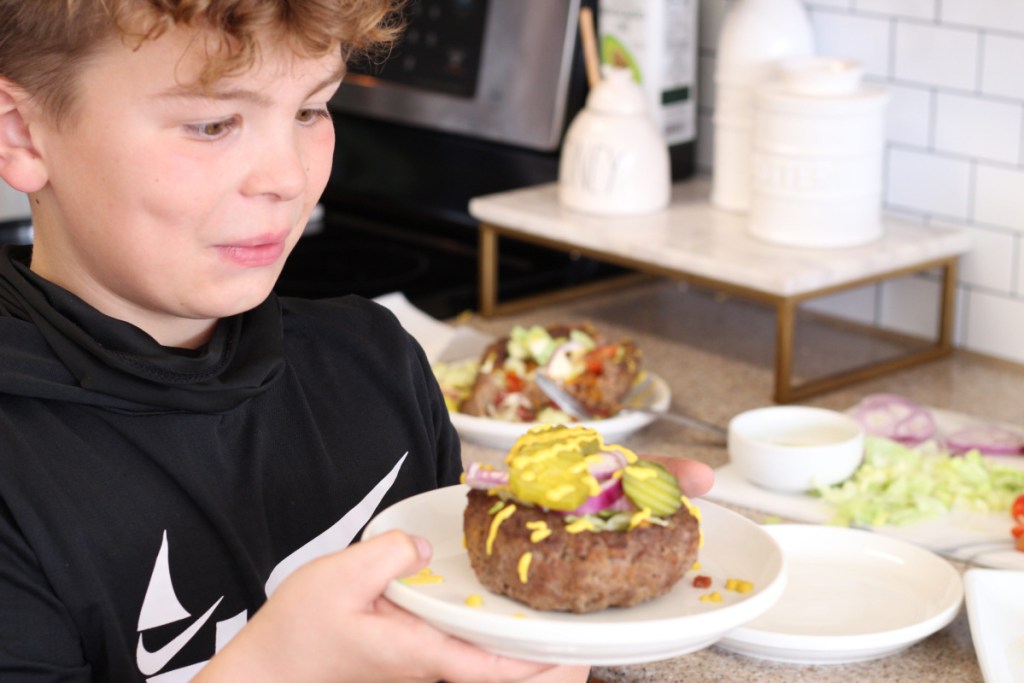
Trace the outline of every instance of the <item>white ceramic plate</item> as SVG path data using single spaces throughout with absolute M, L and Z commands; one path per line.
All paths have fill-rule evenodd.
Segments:
M 460 485 L 421 494 L 396 504 L 373 519 L 363 534 L 367 539 L 395 527 L 427 538 L 435 548 L 430 570 L 444 579 L 440 583 L 408 584 L 392 580 L 385 594 L 390 600 L 441 629 L 498 654 L 542 662 L 606 665 L 630 664 L 669 658 L 707 647 L 731 629 L 764 613 L 780 596 L 786 583 L 780 546 L 760 526 L 725 508 L 701 500 L 697 503 L 702 511 L 705 543 L 699 554 L 700 574 L 712 577 L 713 586 L 705 590 L 692 587 L 692 570 L 667 595 L 631 608 L 614 608 L 583 615 L 532 610 L 522 604 L 488 592 L 477 580 L 462 544 L 462 519 L 468 488 Z M 753 582 L 754 590 L 745 594 L 724 589 L 726 578 L 737 578 Z M 724 597 L 721 603 L 703 602 L 698 597 L 715 589 Z M 473 594 L 483 597 L 482 607 L 468 607 L 465 600 Z
M 728 634 L 719 645 L 733 651 L 760 658 L 797 663 L 844 663 L 873 659 L 893 654 L 940 630 L 956 617 L 963 599 L 963 583 L 958 572 L 949 563 L 933 553 L 907 542 L 863 530 L 825 526 L 790 524 L 764 527 L 781 546 L 790 578 L 782 598 L 767 613 Z
M 461 437 L 481 445 L 501 450 L 508 450 L 521 435 L 531 428 L 542 423 L 518 423 L 456 413 L 450 413 L 451 420 Z M 654 416 L 624 410 L 620 414 L 606 419 L 576 423 L 595 429 L 601 433 L 606 443 L 623 443 L 628 436 L 655 420 Z M 650 387 L 643 395 L 643 406 L 659 412 L 664 412 L 668 409 L 671 398 L 671 392 L 666 382 L 659 376 L 653 373 L 648 373 L 652 381 Z
M 972 637 L 982 673 L 986 683 L 1024 683 L 1024 571 L 971 568 L 964 575 L 967 610 Z

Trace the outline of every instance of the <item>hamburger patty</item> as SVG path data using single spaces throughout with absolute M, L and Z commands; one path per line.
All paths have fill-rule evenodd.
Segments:
M 482 584 L 491 591 L 519 601 L 535 609 L 581 613 L 592 612 L 614 606 L 628 607 L 665 594 L 679 581 L 696 560 L 699 541 L 699 523 L 684 505 L 669 518 L 667 526 L 644 525 L 627 532 L 612 531 L 568 533 L 560 515 L 516 503 L 516 511 L 499 526 L 490 556 L 485 551 L 493 517 L 489 511 L 499 499 L 479 490 L 470 490 L 464 515 L 464 529 L 471 566 Z M 553 533 L 534 544 L 527 522 L 545 521 Z M 526 583 L 519 579 L 519 559 L 527 552 L 532 553 Z

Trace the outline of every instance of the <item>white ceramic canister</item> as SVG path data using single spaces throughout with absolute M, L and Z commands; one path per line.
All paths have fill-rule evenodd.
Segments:
M 754 95 L 757 87 L 777 77 L 776 67 L 779 61 L 791 57 L 812 55 L 815 50 L 812 27 L 801 0 L 738 0 L 728 12 L 723 22 L 716 53 L 713 164 L 711 202 L 720 208 L 741 212 L 749 209 L 751 162 L 753 149 Z
M 882 236 L 881 205 L 885 105 L 889 97 L 885 89 L 878 86 L 863 86 L 842 74 L 842 69 L 825 58 L 808 62 L 807 77 L 796 83 L 784 81 L 762 87 L 757 94 L 755 120 L 751 205 L 747 230 L 759 240 L 789 246 L 820 248 L 849 247 L 868 243 Z M 817 70 L 832 68 L 836 76 L 832 81 L 812 78 Z M 849 65 L 847 60 L 831 60 Z
M 583 212 L 608 215 L 629 215 L 651 213 L 665 208 L 669 202 L 671 179 L 669 154 L 665 140 L 649 109 L 644 91 L 634 80 L 630 70 L 606 65 L 602 67 L 603 80 L 590 91 L 585 107 L 574 119 L 567 130 L 559 165 L 559 197 L 561 205 Z

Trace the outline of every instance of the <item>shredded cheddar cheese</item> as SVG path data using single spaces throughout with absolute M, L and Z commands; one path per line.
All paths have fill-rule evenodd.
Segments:
M 552 531 L 544 520 L 537 520 L 535 521 L 527 522 L 525 526 L 531 530 L 530 539 L 531 543 L 537 543 L 543 540 L 552 534 Z
M 581 532 L 594 530 L 594 524 L 589 520 L 585 518 L 580 518 L 565 526 L 566 533 L 574 534 L 581 533 Z
M 520 582 L 524 584 L 528 583 L 529 573 L 529 569 L 533 556 L 531 552 L 526 552 L 519 558 L 517 569 Z
M 752 582 L 734 578 L 728 578 L 725 585 L 726 589 L 741 593 L 748 593 L 753 590 L 753 586 Z
M 400 579 L 400 582 L 409 585 L 431 584 L 444 582 L 443 576 L 434 574 L 431 569 L 425 568 L 420 570 L 417 574 Z
M 489 557 L 493 552 L 493 545 L 499 528 L 501 524 L 514 514 L 516 507 L 514 504 L 509 504 L 494 515 L 491 523 L 486 541 L 486 553 Z

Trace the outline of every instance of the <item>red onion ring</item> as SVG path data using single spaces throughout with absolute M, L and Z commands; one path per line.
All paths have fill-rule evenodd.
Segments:
M 851 415 L 861 423 L 867 433 L 886 438 L 908 445 L 917 445 L 933 437 L 936 432 L 936 425 L 930 412 L 919 404 L 908 398 L 893 394 L 874 394 L 865 397 L 850 411 Z
M 975 449 L 986 454 L 1024 454 L 1024 434 L 992 424 L 976 424 L 964 427 L 948 435 L 946 439 L 946 444 L 951 453 L 962 454 Z
M 613 476 L 615 472 L 623 469 L 628 464 L 625 457 L 622 453 L 614 451 L 602 451 L 596 455 L 601 456 L 601 461 L 589 464 L 589 471 L 592 476 L 599 481 L 604 481 Z
M 473 462 L 466 468 L 464 483 L 471 488 L 486 490 L 498 486 L 504 486 L 508 484 L 509 480 L 509 472 L 505 470 L 493 468 L 477 462 Z

